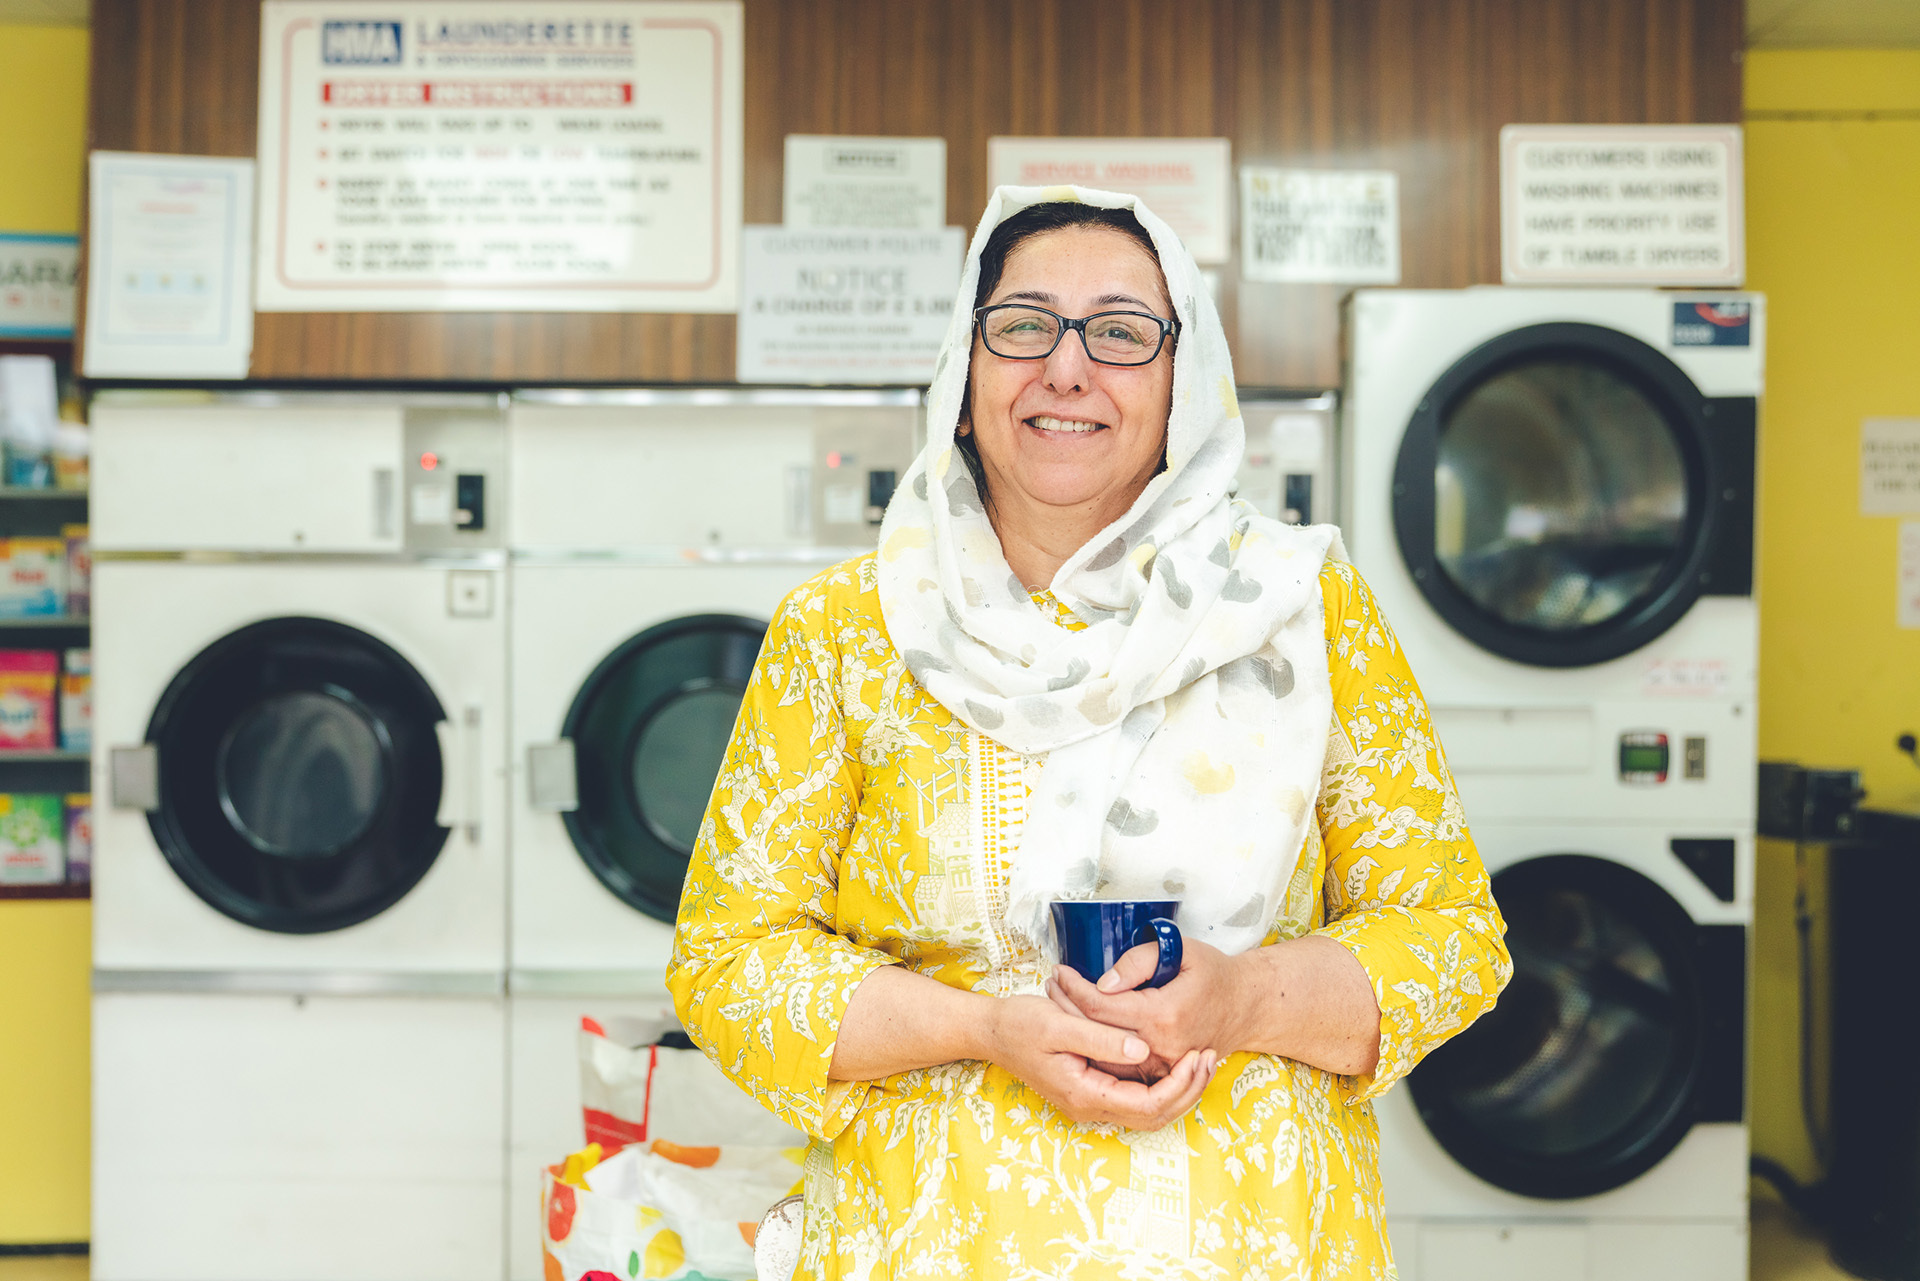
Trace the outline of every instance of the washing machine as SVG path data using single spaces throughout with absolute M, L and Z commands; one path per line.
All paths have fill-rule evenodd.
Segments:
M 1752 595 L 1756 418 L 1763 380 L 1764 306 L 1759 295 L 1486 287 L 1454 291 L 1360 290 L 1350 299 L 1343 436 L 1347 547 L 1391 622 L 1427 697 L 1472 822 L 1527 820 L 1537 816 L 1750 824 L 1754 810 L 1757 617 Z
M 1751 912 L 1753 839 L 1705 824 L 1688 828 L 1557 822 L 1476 825 L 1473 832 L 1506 919 L 1516 973 L 1492 1012 L 1436 1051 L 1377 1103 L 1389 1232 L 1402 1281 L 1743 1281 L 1747 1274 L 1747 1135 L 1744 1098 L 1746 981 Z
M 883 510 L 917 449 L 921 413 L 918 391 L 634 390 L 520 392 L 511 407 L 511 807 L 512 1275 L 519 1281 L 540 1278 L 537 1208 L 539 1168 L 582 1144 L 575 1034 L 582 1016 L 671 1014 L 663 980 L 684 871 L 768 621 L 790 590 L 827 567 L 872 549 Z
M 506 905 L 504 500 L 504 404 L 496 398 L 146 393 L 105 393 L 94 401 L 93 513 L 96 814 L 93 937 L 93 1275 L 106 1281 L 475 1278 L 503 1275 Z

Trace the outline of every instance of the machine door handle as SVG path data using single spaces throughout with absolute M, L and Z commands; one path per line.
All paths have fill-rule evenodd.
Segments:
M 443 785 L 435 823 L 447 828 L 463 828 L 469 842 L 478 844 L 480 838 L 481 768 L 481 709 L 477 706 L 468 706 L 462 710 L 458 725 L 450 720 L 437 722 L 435 728 L 443 763 Z
M 157 749 L 153 744 L 142 744 L 135 746 L 116 746 L 109 749 L 109 796 L 112 807 L 149 812 L 159 809 L 159 761 Z
M 561 739 L 553 742 L 530 744 L 527 750 L 527 763 L 530 795 L 529 802 L 532 809 L 549 812 L 570 812 L 578 809 L 578 791 L 575 746 L 571 739 Z

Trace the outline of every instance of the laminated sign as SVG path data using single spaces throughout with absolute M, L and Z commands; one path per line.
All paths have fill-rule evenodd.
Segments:
M 1243 167 L 1241 171 L 1242 274 L 1251 281 L 1396 285 L 1401 277 L 1396 173 L 1388 171 L 1317 171 Z
M 523 0 L 269 1 L 263 6 L 258 150 L 260 194 L 256 305 L 262 311 L 483 310 L 727 312 L 735 309 L 741 200 L 742 20 L 738 0 Z

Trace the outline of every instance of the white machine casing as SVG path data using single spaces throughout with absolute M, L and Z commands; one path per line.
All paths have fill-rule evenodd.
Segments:
M 415 446 L 443 441 L 452 420 L 494 420 L 465 461 L 497 478 L 500 405 L 491 398 L 105 393 L 93 410 L 95 778 L 92 1271 L 102 1281 L 467 1281 L 504 1273 L 506 1054 L 505 590 L 502 552 L 425 556 L 458 548 L 450 474 L 431 474 Z M 452 829 L 425 875 L 388 908 L 346 928 L 287 934 L 240 923 L 194 893 L 166 861 L 143 808 L 115 808 L 116 768 L 143 751 L 158 699 L 192 658 L 237 628 L 283 615 L 328 620 L 365 633 L 397 653 L 426 682 L 448 718 L 436 727 L 444 780 L 436 821 Z M 147 787 L 166 791 L 166 768 L 147 767 Z
M 1709 820 L 1750 827 L 1755 808 L 1757 615 L 1752 597 L 1704 596 L 1668 631 L 1629 654 L 1585 668 L 1545 668 L 1509 660 L 1475 645 L 1440 618 L 1415 584 L 1397 545 L 1392 498 L 1396 464 L 1407 425 L 1434 382 L 1469 351 L 1527 325 L 1574 322 L 1615 329 L 1663 353 L 1708 396 L 1758 396 L 1762 390 L 1765 314 L 1762 297 L 1736 295 L 1752 307 L 1752 345 L 1744 347 L 1675 346 L 1670 338 L 1673 306 L 1691 295 L 1648 289 L 1577 290 L 1477 287 L 1458 291 L 1360 290 L 1351 299 L 1347 391 L 1342 410 L 1347 548 L 1393 626 L 1430 705 L 1471 822 L 1522 820 L 1544 815 L 1610 820 L 1627 817 L 1668 825 Z M 1675 777 L 1657 788 L 1622 782 L 1615 762 L 1621 734 L 1662 731 L 1675 743 L 1701 735 L 1710 745 L 1704 780 Z
M 1389 1230 L 1401 1281 L 1656 1281 L 1743 1281 L 1747 1274 L 1748 1127 L 1735 1123 L 1697 1123 L 1664 1159 L 1626 1185 L 1594 1196 L 1555 1200 L 1522 1196 L 1491 1185 L 1465 1170 L 1437 1143 L 1417 1113 L 1410 1088 L 1402 1081 L 1379 1100 L 1380 1156 Z M 1755 843 L 1749 831 L 1736 839 L 1734 902 L 1723 902 L 1672 854 L 1671 837 L 1726 834 L 1713 826 L 1671 830 L 1646 825 L 1537 823 L 1476 825 L 1472 831 L 1481 856 L 1492 875 L 1532 858 L 1578 853 L 1630 868 L 1667 892 L 1696 924 L 1751 926 Z
M 590 869 L 569 831 L 564 812 L 576 804 L 573 745 L 562 737 L 571 710 L 595 672 L 630 639 L 662 623 L 706 614 L 766 622 L 793 588 L 834 564 L 871 550 L 879 513 L 867 488 L 869 471 L 904 473 L 918 444 L 919 394 L 911 391 L 626 390 L 520 393 L 510 412 L 511 860 L 511 1035 L 509 1275 L 516 1281 L 540 1281 L 539 1222 L 519 1208 L 536 1204 L 540 1169 L 582 1145 L 577 1043 L 580 1017 L 672 1017 L 664 982 L 673 928 L 623 901 Z M 672 1133 L 674 1118 L 656 1116 L 656 1128 Z

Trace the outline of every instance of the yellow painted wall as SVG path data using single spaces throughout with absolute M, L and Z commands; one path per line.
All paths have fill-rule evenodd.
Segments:
M 0 901 L 0 1244 L 86 1240 L 89 1235 L 89 1030 L 90 908 L 86 902 Z M 88 33 L 79 28 L 0 25 L 0 231 L 78 232 L 84 168 Z
M 1863 417 L 1920 415 L 1920 249 L 1920 119 L 1876 114 L 1920 111 L 1920 50 L 1750 52 L 1746 66 L 1748 285 L 1767 294 L 1770 331 L 1762 440 L 1759 581 L 1761 623 L 1759 729 L 1762 758 L 1861 770 L 1872 801 L 1920 803 L 1920 771 L 1892 746 L 1901 731 L 1920 733 L 1920 631 L 1898 629 L 1895 612 L 1897 518 L 1858 515 L 1859 424 Z M 1791 848 L 1768 842 L 1760 851 L 1756 906 L 1752 1089 L 1753 1151 L 1781 1160 L 1803 1178 L 1816 1174 L 1798 1108 L 1798 1016 Z
M 0 231 L 66 233 L 78 232 L 84 176 L 85 126 L 89 33 L 82 28 L 0 25 Z

